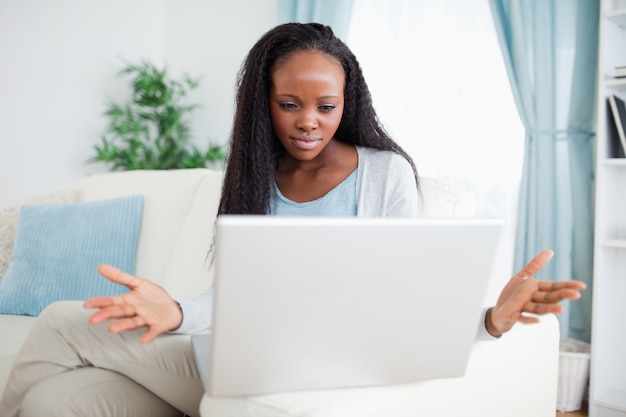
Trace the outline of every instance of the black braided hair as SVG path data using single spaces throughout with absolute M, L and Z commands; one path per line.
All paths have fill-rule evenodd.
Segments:
M 380 122 L 373 107 L 370 93 L 356 57 L 344 43 L 336 37 L 330 27 L 316 23 L 286 23 L 273 28 L 260 38 L 250 51 L 239 72 L 237 80 L 236 108 L 218 214 L 264 214 L 268 212 L 277 159 L 284 150 L 274 132 L 270 114 L 269 96 L 273 71 L 297 52 L 320 52 L 337 61 L 343 68 L 345 75 L 344 108 L 342 119 L 333 139 L 350 144 L 382 150 L 393 151 L 403 156 L 412 166 L 419 190 L 419 179 L 416 168 L 411 158 L 387 133 Z

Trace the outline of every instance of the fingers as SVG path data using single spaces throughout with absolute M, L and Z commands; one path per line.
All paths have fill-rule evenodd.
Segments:
M 500 296 L 499 302 L 503 301 L 511 297 L 526 280 L 531 279 L 536 272 L 537 272 L 550 261 L 554 254 L 553 250 L 544 250 L 538 254 L 523 268 L 511 278 L 501 293 Z
M 523 308 L 523 312 L 538 315 L 542 315 L 551 313 L 558 314 L 562 312 L 563 308 L 560 304 L 544 304 L 531 302 L 527 302 Z M 529 317 L 523 315 L 520 317 Z
M 143 316 L 136 314 L 133 308 L 129 305 L 115 305 L 99 310 L 90 317 L 90 324 L 98 324 L 111 319 L 117 319 L 108 326 L 108 331 L 112 333 L 119 333 L 136 330 L 145 327 L 149 328 L 140 338 L 141 343 L 151 343 L 159 334 L 164 333 L 155 326 L 151 327 Z
M 114 321 L 114 322 L 109 325 L 108 330 L 112 333 L 118 333 L 135 330 L 146 326 L 146 323 L 141 316 L 133 316 Z
M 545 281 L 539 280 L 539 291 L 553 291 L 565 289 L 582 290 L 586 289 L 586 284 L 581 281 L 570 280 L 572 281 Z
M 581 297 L 580 289 L 584 289 L 585 284 L 577 281 L 561 282 L 550 282 L 533 280 L 529 280 L 523 284 L 524 289 L 519 294 L 523 294 L 535 288 L 530 297 L 528 302 L 524 303 L 522 310 L 523 313 L 531 313 L 537 315 L 541 315 L 550 313 L 557 314 L 563 312 L 563 307 L 557 304 L 566 299 L 576 300 Z M 521 299 L 525 296 L 521 295 Z M 541 291 L 543 289 L 548 291 Z
M 136 315 L 130 317 L 126 317 L 115 321 L 108 326 L 108 331 L 112 333 L 119 333 L 136 330 L 142 328 L 147 327 L 147 331 L 140 336 L 140 342 L 145 344 L 153 341 L 158 336 L 164 332 L 164 330 L 158 329 L 157 326 L 149 326 L 145 319 L 142 316 Z
M 118 305 L 124 303 L 122 296 L 113 296 L 109 297 L 96 297 L 88 299 L 83 303 L 83 308 L 102 308 L 114 305 Z
M 89 322 L 92 324 L 98 324 L 110 319 L 118 319 L 136 317 L 136 311 L 134 307 L 129 304 L 110 304 L 106 306 L 97 307 L 95 308 L 100 308 L 98 311 L 91 315 Z
M 549 249 L 543 251 L 538 254 L 523 268 L 515 276 L 520 278 L 527 277 L 531 277 L 535 274 L 553 258 L 554 252 Z
M 520 316 L 517 320 L 517 322 L 524 324 L 534 324 L 539 323 L 539 318 L 535 317 L 536 316 L 521 315 Z
M 108 330 L 112 333 L 120 333 L 128 331 L 136 330 L 143 327 L 147 327 L 147 324 L 141 316 L 134 316 L 118 320 L 109 325 Z M 140 336 L 140 342 L 144 344 L 152 342 L 155 338 L 163 332 L 155 327 L 148 327 L 148 330 Z
M 564 290 L 538 291 L 534 292 L 530 300 L 535 303 L 550 304 L 557 303 L 565 299 L 570 299 L 574 300 L 578 299 L 582 296 L 579 291 L 572 289 L 562 289 Z
M 152 327 L 147 330 L 140 338 L 140 342 L 145 344 L 151 342 L 158 336 L 163 332 Z
M 121 270 L 110 265 L 104 264 L 98 265 L 98 272 L 107 279 L 111 281 L 125 286 L 131 290 L 136 289 L 143 281 L 143 279 L 127 273 Z

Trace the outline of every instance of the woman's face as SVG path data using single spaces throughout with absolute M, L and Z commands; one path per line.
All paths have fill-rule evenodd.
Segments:
M 281 143 L 292 157 L 300 161 L 310 161 L 319 155 L 333 138 L 342 118 L 344 103 L 344 92 L 345 76 L 342 67 L 332 58 L 318 52 L 300 52 L 295 54 L 276 68 L 271 76 L 270 109 L 274 130 Z

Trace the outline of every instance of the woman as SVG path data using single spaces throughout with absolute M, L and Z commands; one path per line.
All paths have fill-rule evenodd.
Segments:
M 417 172 L 411 159 L 387 134 L 378 121 L 358 61 L 346 46 L 325 25 L 293 23 L 279 26 L 266 33 L 252 48 L 240 72 L 236 111 L 225 177 L 218 214 L 251 214 L 386 217 L 411 217 L 417 215 L 419 184 Z M 212 290 L 194 299 L 174 301 L 162 288 L 147 280 L 127 274 L 110 266 L 103 265 L 98 269 L 104 277 L 128 287 L 130 291 L 124 295 L 90 299 L 83 304 L 87 311 L 75 302 L 54 303 L 41 314 L 18 356 L 0 404 L 0 416 L 171 415 L 182 412 L 196 416 L 203 391 L 188 337 L 171 333 L 191 333 L 211 327 Z M 506 285 L 494 307 L 486 310 L 484 331 L 495 338 L 508 331 L 516 322 L 531 323 L 538 319 L 522 315 L 526 312 L 540 314 L 560 312 L 559 300 L 579 298 L 585 284 L 575 281 L 555 283 L 536 280 L 531 277 L 553 256 L 550 250 L 538 255 Z

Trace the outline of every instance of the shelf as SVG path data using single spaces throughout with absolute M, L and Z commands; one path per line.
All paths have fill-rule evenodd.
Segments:
M 619 78 L 607 77 L 604 82 L 606 87 L 621 91 L 626 90 L 626 77 Z
M 598 73 L 596 103 L 597 137 L 598 152 L 595 153 L 597 170 L 594 218 L 596 222 L 594 245 L 595 252 L 593 282 L 593 307 L 592 320 L 593 338 L 590 361 L 592 365 L 590 376 L 589 417 L 626 417 L 626 354 L 626 334 L 624 328 L 626 313 L 626 280 L 622 279 L 626 270 L 626 197 L 624 190 L 626 183 L 626 156 L 612 116 L 611 108 L 607 106 L 608 96 L 615 95 L 626 100 L 626 77 L 615 78 L 616 67 L 626 66 L 626 0 L 600 0 L 599 36 L 601 57 L 598 62 Z
M 615 10 L 605 13 L 605 17 L 609 20 L 621 27 L 624 28 L 626 27 L 626 8 L 622 8 L 622 9 Z
M 604 166 L 613 167 L 626 168 L 626 158 L 608 158 L 603 161 Z
M 609 408 L 621 411 L 626 411 L 626 392 L 617 390 L 611 390 L 598 397 L 596 404 Z
M 602 246 L 606 248 L 626 249 L 626 239 L 613 239 L 603 242 Z

